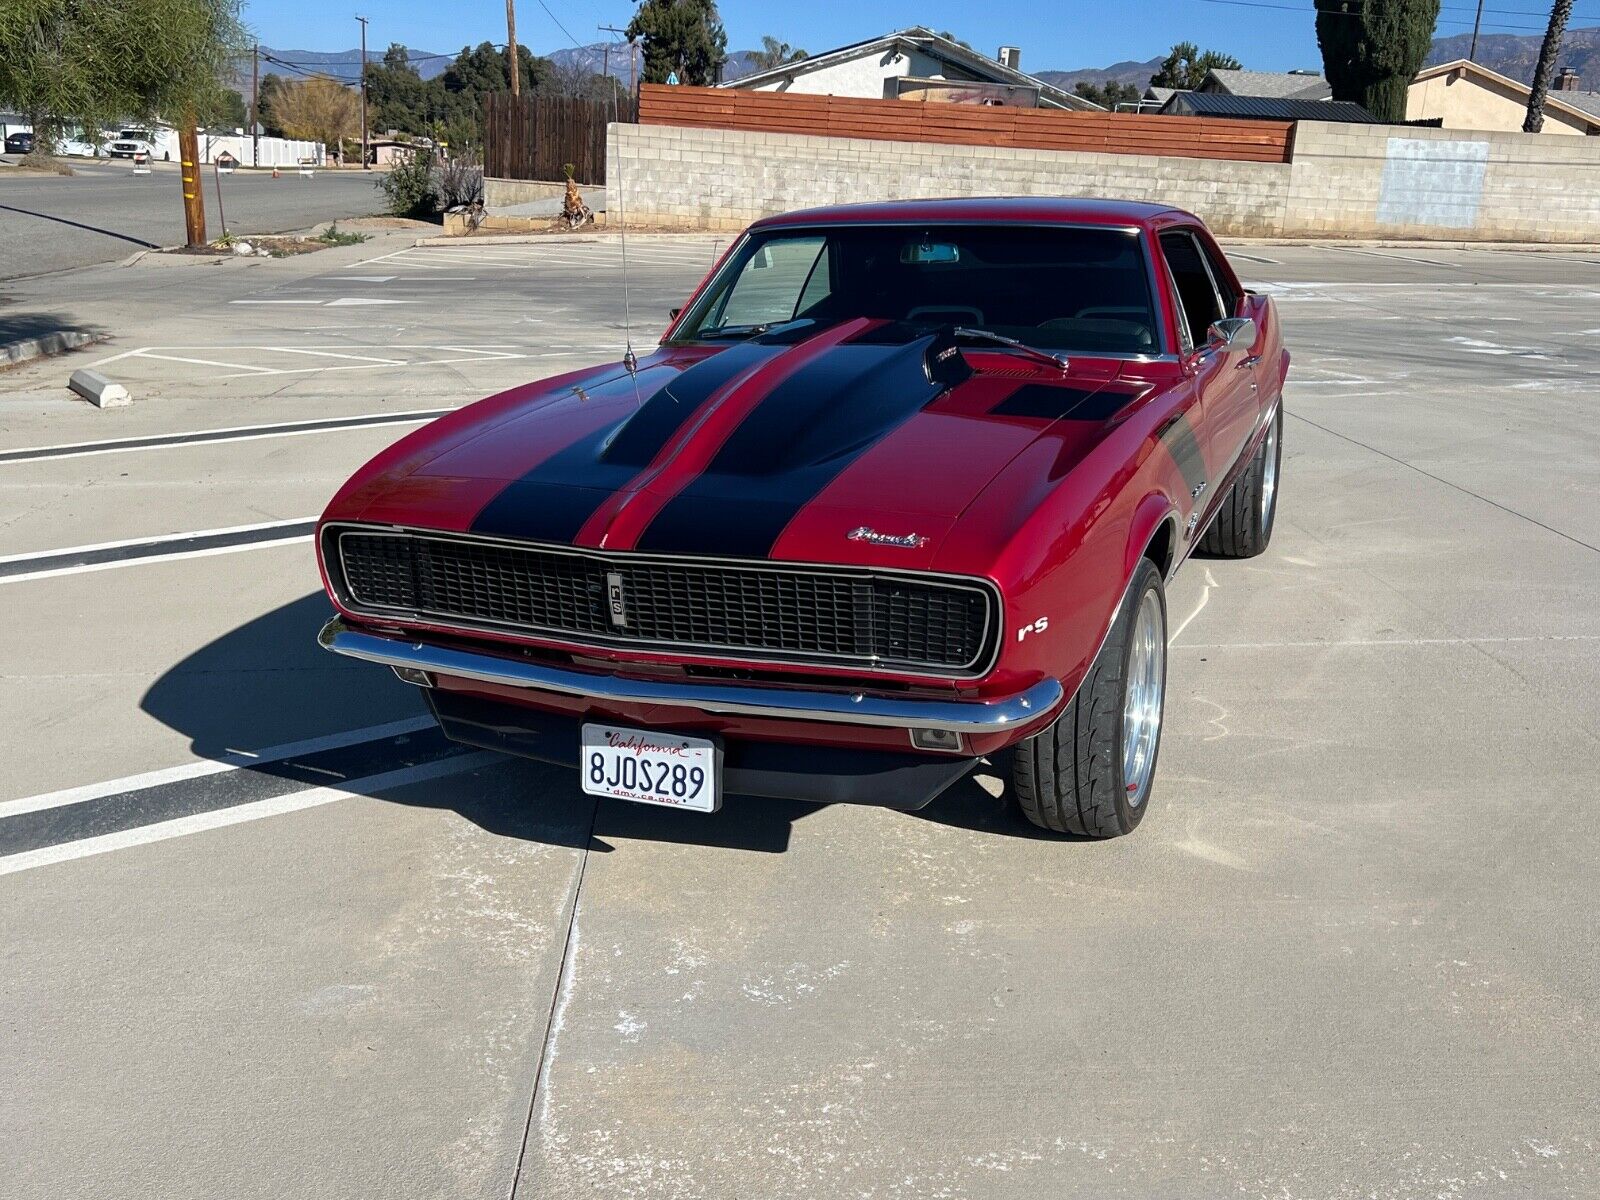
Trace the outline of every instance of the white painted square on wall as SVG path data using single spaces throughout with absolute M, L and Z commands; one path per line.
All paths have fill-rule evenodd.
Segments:
M 1377 214 L 1379 224 L 1414 225 L 1466 229 L 1475 226 L 1485 178 L 1489 144 L 1481 141 L 1445 141 L 1392 137 L 1388 139 Z

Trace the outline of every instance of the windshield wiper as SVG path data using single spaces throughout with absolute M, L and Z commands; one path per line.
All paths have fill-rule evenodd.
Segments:
M 755 324 L 724 325 L 698 331 L 695 335 L 695 339 L 733 338 L 738 337 L 752 337 L 764 334 L 770 330 L 771 324 Z
M 814 323 L 810 318 L 795 318 L 787 321 L 746 324 L 733 324 L 717 326 L 694 333 L 694 339 L 747 338 L 761 336 L 773 331 L 787 328 L 794 325 Z
M 1069 369 L 1070 363 L 1066 355 L 1052 353 L 1033 347 L 1013 338 L 982 329 L 958 326 L 953 328 L 952 333 L 958 337 L 965 337 L 989 342 L 1023 354 L 1038 361 L 1054 366 L 1064 372 Z

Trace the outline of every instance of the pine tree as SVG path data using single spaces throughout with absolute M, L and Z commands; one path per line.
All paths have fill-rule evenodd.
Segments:
M 1241 62 L 1232 56 L 1211 50 L 1201 52 L 1193 42 L 1182 42 L 1174 45 L 1150 81 L 1152 86 L 1189 90 L 1198 88 L 1212 69 L 1240 70 Z
M 679 82 L 686 85 L 711 86 L 717 82 L 717 74 L 726 57 L 727 39 L 714 0 L 644 0 L 625 32 L 630 42 L 643 39 L 644 82 L 663 83 L 675 72 Z
M 1382 121 L 1405 120 L 1408 89 L 1430 47 L 1440 7 L 1439 0 L 1316 0 L 1316 31 L 1327 77 L 1335 100 L 1359 102 Z

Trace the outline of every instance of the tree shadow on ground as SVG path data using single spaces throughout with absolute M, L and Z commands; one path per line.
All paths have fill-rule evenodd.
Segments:
M 141 699 L 142 710 L 189 738 L 196 754 L 216 758 L 419 717 L 427 712 L 418 691 L 378 666 L 332 655 L 316 645 L 316 634 L 333 610 L 319 591 L 259 616 L 199 649 L 160 675 Z M 786 852 L 794 823 L 824 806 L 774 798 L 730 796 L 718 813 L 703 814 L 593 799 L 581 792 L 574 770 L 508 757 L 463 773 L 368 793 L 396 803 L 449 808 L 493 834 L 603 852 L 614 849 L 612 839 L 634 839 L 773 853 Z M 991 835 L 1051 838 L 1024 821 L 1008 797 L 996 798 L 969 775 L 921 811 L 898 814 L 898 819 L 925 820 Z M 372 755 L 353 754 L 361 774 L 375 774 L 455 751 L 431 728 L 391 744 L 375 742 Z M 327 770 L 298 758 L 243 768 L 312 785 L 340 783 Z

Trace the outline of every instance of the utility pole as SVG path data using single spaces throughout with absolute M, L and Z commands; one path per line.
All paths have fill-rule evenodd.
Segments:
M 366 68 L 367 63 L 366 46 L 366 37 L 368 18 L 358 15 L 354 18 L 361 24 L 361 65 L 360 88 L 361 120 L 361 164 L 363 171 L 368 169 L 367 85 Z
M 508 35 L 507 51 L 510 69 L 510 89 L 513 97 L 520 97 L 520 65 L 515 24 L 514 0 L 506 0 Z
M 203 247 L 206 243 L 204 204 L 200 171 L 198 138 L 194 114 L 188 113 L 183 117 L 179 130 L 179 140 L 182 188 L 184 203 L 187 246 L 191 248 Z
M 1475 54 L 1483 10 L 1483 0 L 1478 1 L 1469 50 L 1468 61 L 1475 61 Z
M 250 115 L 252 140 L 252 167 L 259 167 L 259 56 L 260 48 L 258 42 L 253 48 L 252 63 L 252 98 Z
M 609 76 L 609 42 L 604 44 L 603 53 L 603 75 L 607 82 L 612 102 L 613 120 L 617 120 L 617 83 Z M 599 25 L 597 31 L 611 34 L 615 37 L 622 37 L 626 31 L 613 26 Z M 630 61 L 632 48 L 630 44 Z
M 630 78 L 629 95 L 636 100 L 636 56 L 633 40 L 629 37 L 627 41 L 629 56 L 629 74 Z M 608 32 L 618 36 L 625 37 L 628 31 L 612 26 L 598 26 L 599 31 Z

